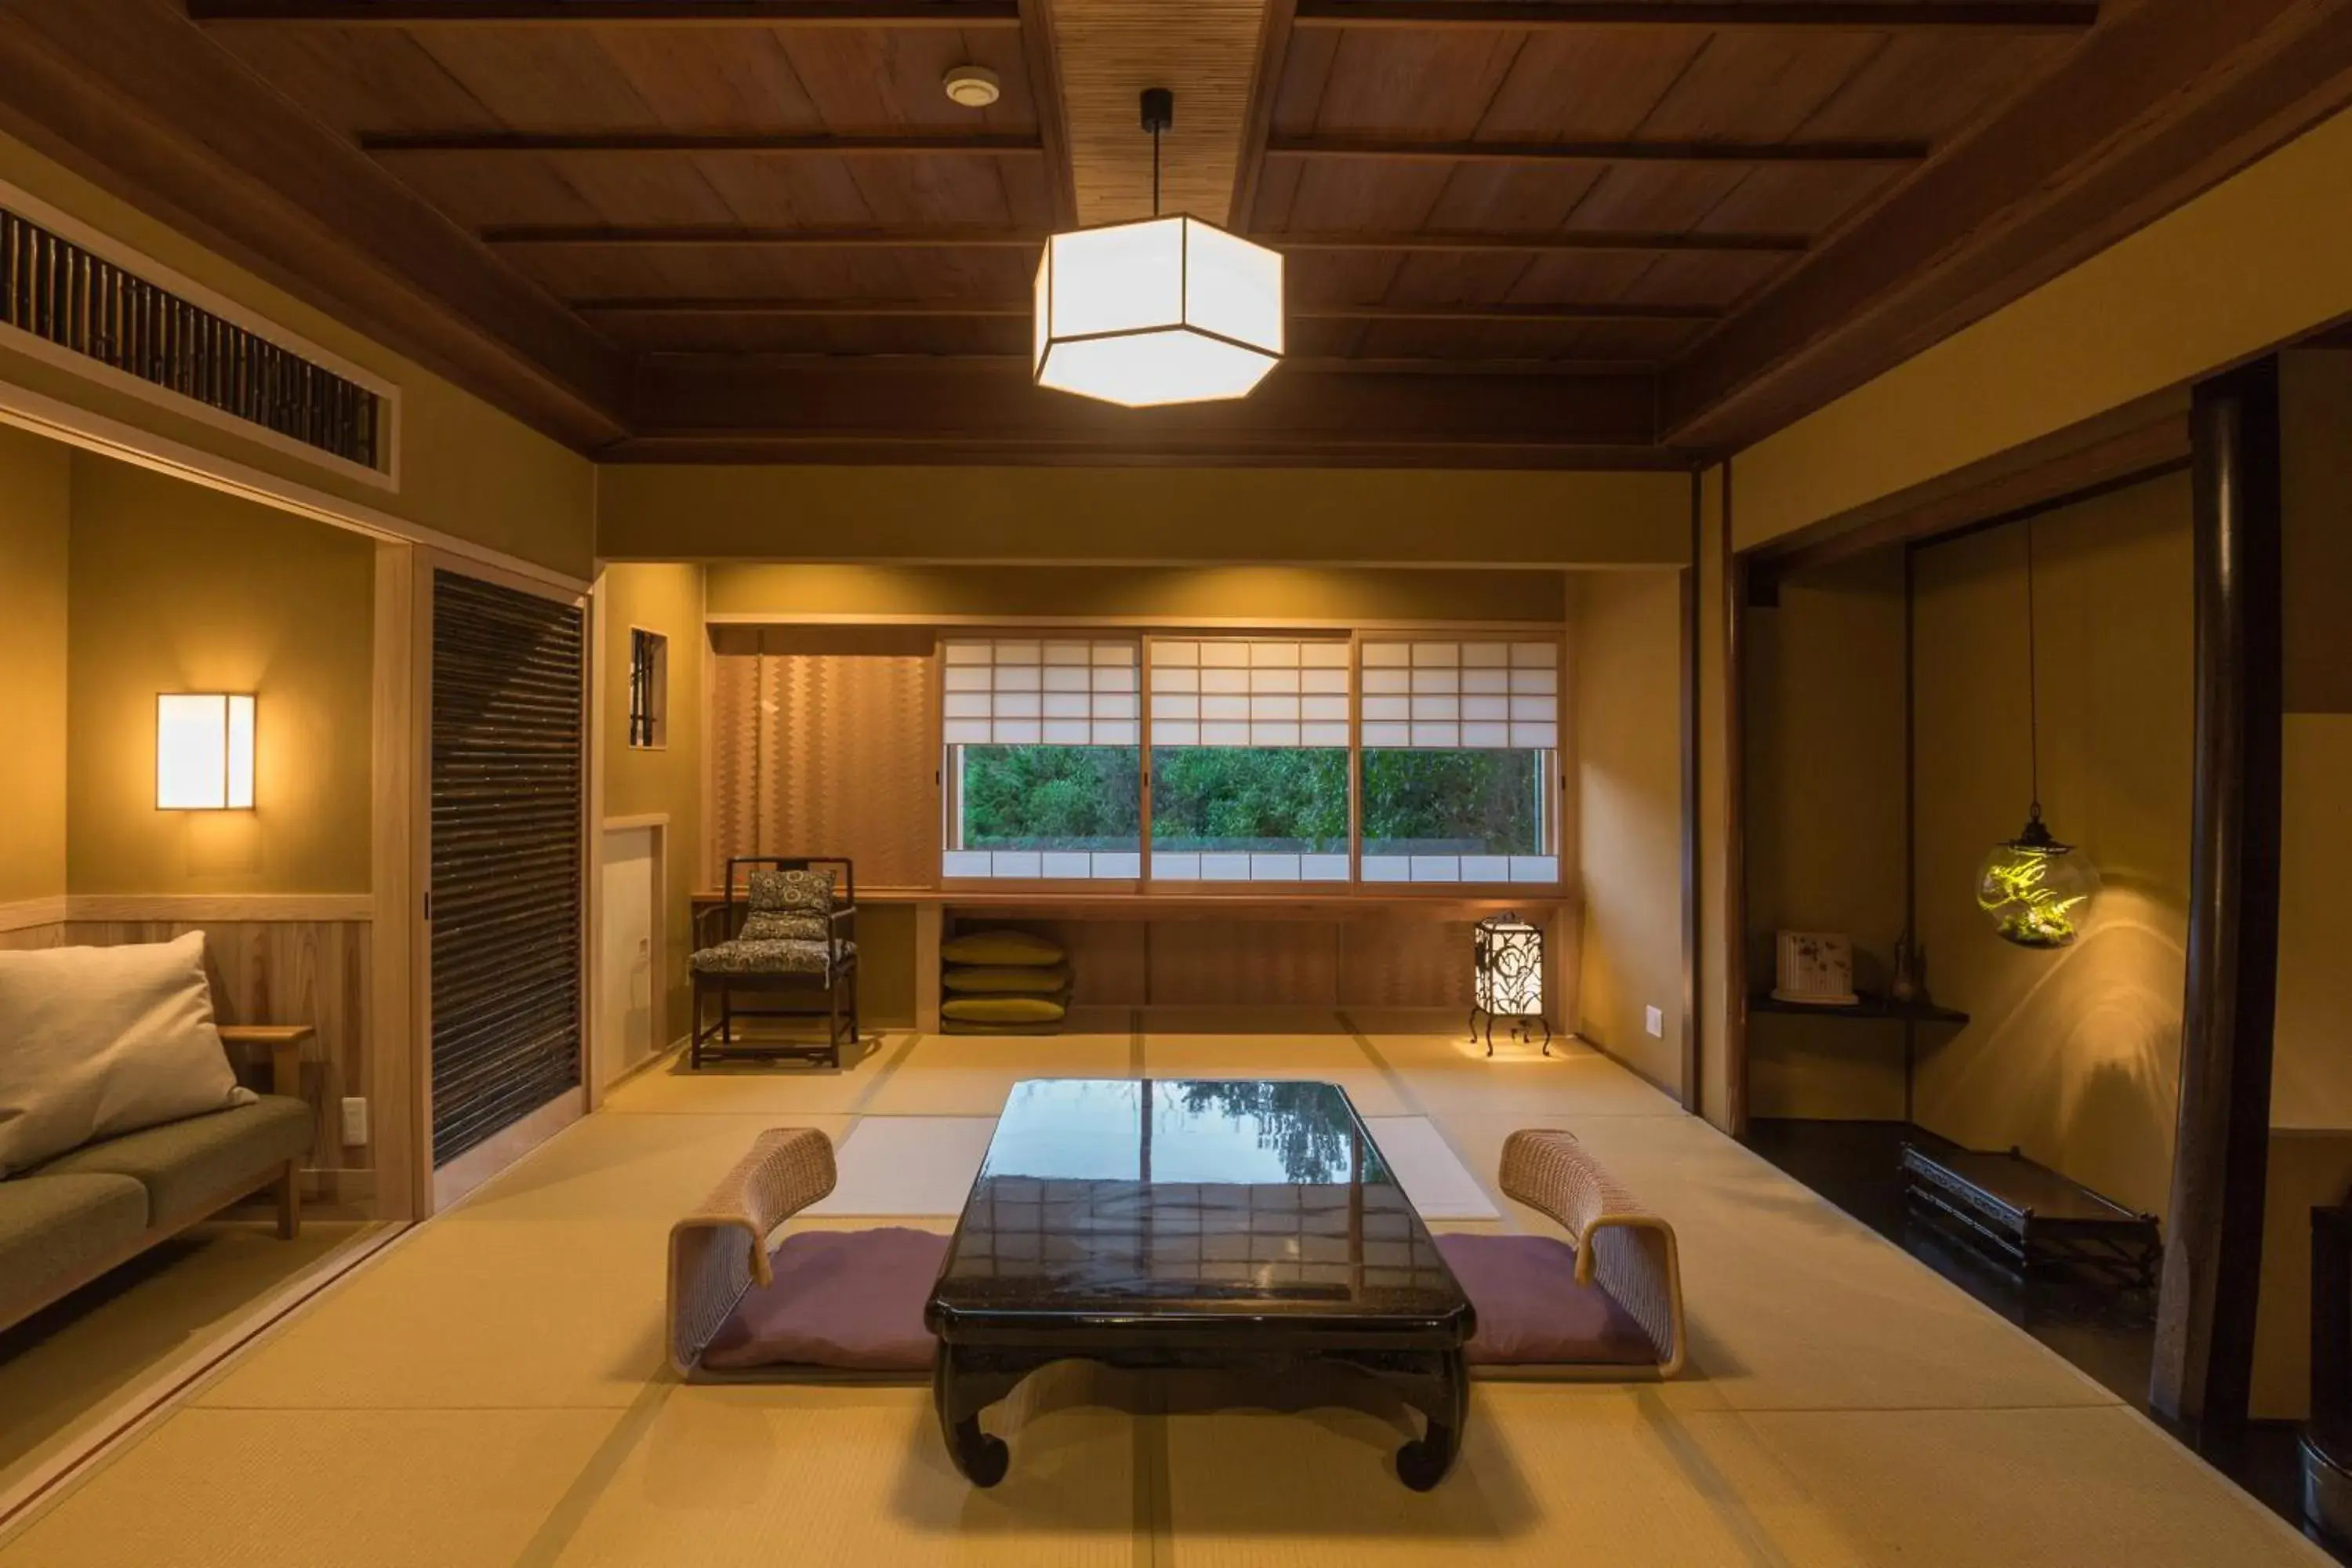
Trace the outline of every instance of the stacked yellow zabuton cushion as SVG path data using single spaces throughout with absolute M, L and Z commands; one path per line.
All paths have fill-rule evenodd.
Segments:
M 1059 1023 L 1066 1015 L 1072 977 L 1060 944 L 1029 932 L 1006 930 L 969 933 L 945 942 L 940 949 L 945 962 L 943 1018 L 959 1025 L 1007 1029 Z

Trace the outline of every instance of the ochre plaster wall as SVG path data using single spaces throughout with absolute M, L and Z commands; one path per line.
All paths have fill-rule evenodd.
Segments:
M 1578 829 L 1574 849 L 1581 907 L 1580 962 L 1577 966 L 1578 1032 L 1676 1094 L 1682 1087 L 1683 945 L 1681 676 L 1683 663 L 1681 573 L 1663 571 L 1578 574 L 1572 601 L 1571 756 Z M 1645 1030 L 1644 1007 L 1659 1008 L 1664 1034 L 1654 1037 Z
M 366 892 L 370 887 L 371 731 L 374 547 L 366 538 L 84 452 L 71 454 L 68 868 L 71 894 Z M 155 808 L 155 702 L 161 692 L 218 690 L 257 695 L 256 808 L 249 812 L 164 812 Z
M 2352 658 L 2346 658 L 2345 607 L 2352 599 L 2352 351 L 2292 353 L 2281 358 L 2284 475 L 2284 700 L 2281 895 L 2268 1210 L 2258 1321 L 2253 1411 L 2258 1417 L 2297 1420 L 2307 1415 L 2310 1317 L 2310 1210 L 2342 1203 L 2352 1191 L 2352 816 L 2344 807 L 2352 788 Z
M 1921 1035 L 1916 1121 L 1974 1148 L 2012 1146 L 2137 1209 L 2161 1214 L 2168 1204 L 2178 1085 L 2189 845 L 2192 721 L 2190 497 L 2188 476 L 2176 474 L 2034 520 L 2040 690 L 2040 795 L 2053 830 L 2095 863 L 2105 883 L 2077 943 L 2057 952 L 2022 950 L 2000 941 L 1975 905 L 1975 877 L 1987 848 L 2019 831 L 2030 796 L 2024 527 L 2014 523 L 1924 550 L 1916 556 L 1916 906 L 1934 998 L 1972 1015 L 1965 1029 Z
M 195 243 L 12 138 L 0 136 L 0 181 L 15 185 L 107 236 L 397 385 L 402 392 L 402 455 L 398 490 L 384 489 L 19 352 L 0 349 L 0 381 L 448 536 L 586 581 L 593 562 L 595 466 L 583 458 Z
M 604 773 L 604 815 L 606 819 L 667 815 L 663 973 L 667 996 L 665 1025 L 673 1041 L 684 1034 L 690 1013 L 687 962 L 692 947 L 690 901 L 701 863 L 701 776 L 704 751 L 702 573 L 696 565 L 611 565 L 598 581 L 603 630 L 598 701 Z M 667 638 L 666 743 L 658 749 L 633 749 L 628 742 L 628 679 L 632 628 L 661 633 Z
M 2204 375 L 2352 313 L 2352 203 L 2344 197 L 2352 171 L 2352 113 L 2341 113 L 2242 172 L 2024 297 L 1738 455 L 1735 531 L 1741 548 L 1762 542 Z
M 1117 564 L 1182 563 L 1509 566 L 1680 564 L 1688 548 L 1689 479 L 1681 473 L 1431 470 L 702 466 L 614 465 L 600 473 L 598 552 L 607 560 L 751 560 Z
M 1562 616 L 1562 577 L 1557 571 L 1412 571 L 1278 565 L 1031 567 L 771 563 L 714 564 L 709 568 L 709 612 L 719 617 L 830 621 L 866 618 L 903 623 L 992 616 L 1187 624 L 1324 624 L 1347 626 L 1383 621 L 1557 624 Z
M 63 446 L 24 433 L 0 428 L 0 668 L 7 671 L 11 739 L 0 755 L 0 904 L 61 898 L 67 891 L 68 552 L 70 451 Z
M 1751 993 L 1771 986 L 1779 931 L 1843 932 L 1853 944 L 1857 985 L 1883 994 L 1892 980 L 1895 944 L 1906 921 L 1904 723 L 1905 583 L 1901 552 L 1883 553 L 1783 579 L 1776 606 L 1750 608 L 1745 668 L 1748 947 Z M 1901 1026 L 1759 1012 L 1748 1025 L 1751 1110 L 1754 1116 L 1900 1120 L 1905 1114 Z

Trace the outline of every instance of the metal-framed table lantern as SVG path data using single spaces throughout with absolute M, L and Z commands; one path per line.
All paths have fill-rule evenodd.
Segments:
M 1532 1039 L 1534 1024 L 1542 1025 L 1542 1053 L 1548 1057 L 1553 1031 L 1545 1012 L 1543 931 L 1511 911 L 1477 921 L 1474 928 L 1475 997 L 1470 1017 L 1471 1040 L 1479 1040 L 1482 1015 L 1487 1056 L 1493 1054 L 1492 1029 L 1497 1018 L 1510 1022 L 1512 1038 Z

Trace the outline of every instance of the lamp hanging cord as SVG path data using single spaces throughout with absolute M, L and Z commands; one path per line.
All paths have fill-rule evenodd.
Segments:
M 1173 95 L 1171 90 L 1164 88 L 1145 89 L 1140 97 L 1140 125 L 1152 138 L 1152 217 L 1160 216 L 1162 189 L 1161 135 L 1173 124 Z

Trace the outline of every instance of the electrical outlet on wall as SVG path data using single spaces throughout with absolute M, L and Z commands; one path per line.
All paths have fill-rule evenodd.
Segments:
M 1664 1016 L 1662 1009 L 1654 1005 L 1645 1006 L 1645 1028 L 1648 1035 L 1654 1037 L 1664 1038 Z
M 365 1146 L 369 1142 L 369 1109 L 367 1100 L 362 1097 L 346 1097 L 341 1100 L 341 1141 L 345 1146 Z

